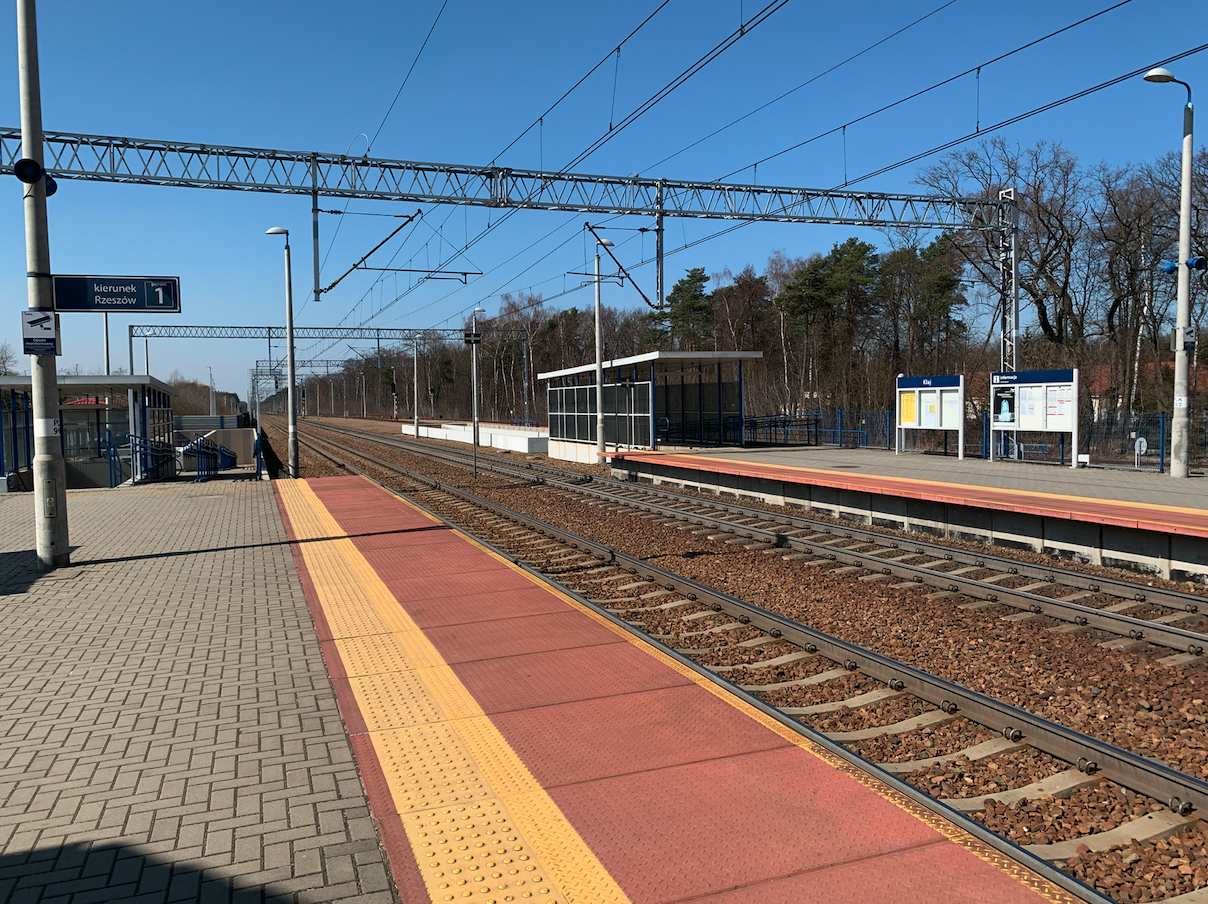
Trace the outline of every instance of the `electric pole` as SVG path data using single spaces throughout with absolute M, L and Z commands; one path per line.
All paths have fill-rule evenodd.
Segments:
M 43 133 L 41 112 L 35 0 L 17 0 L 17 15 L 19 78 L 23 158 L 32 162 L 36 179 L 25 184 L 24 202 L 27 272 L 28 308 L 54 317 L 46 200 L 47 180 L 43 167 Z M 35 453 L 33 463 L 36 545 L 40 565 L 45 571 L 70 564 L 64 461 L 61 446 L 56 354 L 34 354 L 30 358 Z

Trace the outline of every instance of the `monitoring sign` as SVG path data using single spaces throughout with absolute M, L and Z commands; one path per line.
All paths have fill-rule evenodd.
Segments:
M 58 318 L 55 312 L 41 310 L 21 311 L 22 321 L 23 355 L 57 355 L 61 354 Z
M 179 277 L 79 276 L 54 276 L 54 307 L 59 312 L 138 312 L 180 313 Z

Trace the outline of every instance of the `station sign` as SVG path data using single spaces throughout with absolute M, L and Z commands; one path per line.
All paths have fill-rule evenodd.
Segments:
M 21 311 L 22 321 L 23 355 L 61 355 L 61 350 L 58 317 L 54 311 L 34 310 Z
M 57 275 L 53 277 L 55 310 L 62 312 L 96 312 L 181 313 L 179 277 L 174 277 Z

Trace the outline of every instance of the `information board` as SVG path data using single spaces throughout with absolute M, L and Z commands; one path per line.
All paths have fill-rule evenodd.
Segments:
M 897 412 L 896 450 L 900 455 L 904 444 L 904 431 L 909 429 L 954 431 L 958 433 L 958 457 L 963 459 L 964 447 L 964 377 L 959 375 L 948 375 L 929 377 L 907 377 L 899 374 L 896 386 Z
M 1071 465 L 1076 467 L 1078 462 L 1078 415 L 1077 408 L 1078 386 L 1078 369 L 1064 370 L 1006 372 L 991 374 L 991 433 L 1021 432 L 1070 433 L 1072 437 Z M 995 456 L 995 444 L 992 440 L 990 452 L 991 461 Z
M 84 276 L 65 275 L 53 277 L 55 310 L 62 312 L 98 312 L 181 313 L 179 277 Z

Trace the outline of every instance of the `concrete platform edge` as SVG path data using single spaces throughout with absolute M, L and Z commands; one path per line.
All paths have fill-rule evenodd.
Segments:
M 999 508 L 966 504 L 946 494 L 912 495 L 904 491 L 871 492 L 866 488 L 788 480 L 782 475 L 759 477 L 706 467 L 682 467 L 673 462 L 626 458 L 613 463 L 613 478 L 688 489 L 810 511 L 866 525 L 924 534 L 932 537 L 1029 550 L 1082 563 L 1116 568 L 1172 580 L 1208 584 L 1208 539 L 1190 533 L 1147 528 L 1141 520 L 1103 518 L 1097 522 L 1078 519 L 1068 512 L 1041 514 L 1029 507 L 1005 505 Z

